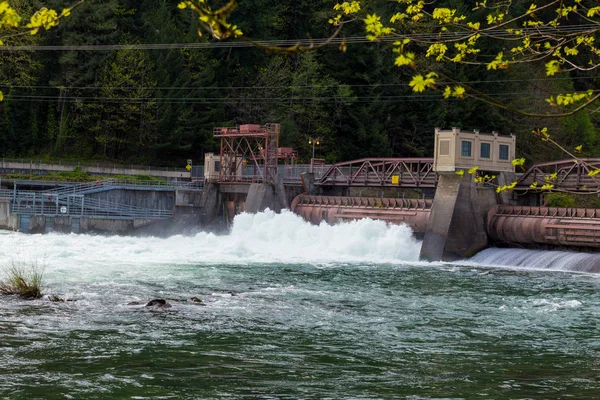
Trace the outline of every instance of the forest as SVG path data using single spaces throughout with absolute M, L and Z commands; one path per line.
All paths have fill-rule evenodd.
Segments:
M 281 124 L 280 146 L 291 147 L 299 151 L 299 162 L 308 161 L 311 153 L 308 137 L 321 138 L 317 154 L 329 163 L 365 157 L 432 157 L 434 128 L 457 128 L 517 134 L 517 157 L 525 157 L 529 163 L 566 158 L 559 149 L 531 134 L 533 129 L 546 126 L 566 149 L 582 144 L 585 156 L 600 156 L 598 133 L 600 118 L 587 109 L 565 118 L 529 118 L 475 100 L 447 98 L 438 93 L 413 93 L 408 84 L 411 72 L 394 66 L 395 53 L 386 43 L 350 40 L 344 49 L 332 44 L 312 51 L 288 54 L 266 50 L 232 39 L 220 42 L 198 33 L 197 19 L 191 10 L 179 9 L 175 0 L 88 0 L 55 28 L 37 35 L 21 35 L 4 41 L 7 46 L 49 46 L 31 51 L 3 51 L 0 60 L 0 86 L 5 98 L 0 104 L 0 155 L 6 158 L 25 157 L 152 164 L 159 166 L 184 165 L 186 159 L 202 160 L 205 152 L 218 150 L 218 144 L 212 136 L 213 127 L 275 122 Z M 328 22 L 334 2 L 303 0 L 243 0 L 230 18 L 251 38 L 268 42 L 329 37 L 334 29 Z M 545 98 L 558 91 L 586 90 L 598 86 L 590 74 L 550 77 L 540 73 L 539 65 L 524 64 L 506 71 L 466 68 L 458 64 L 452 73 L 511 107 L 534 112 L 544 106 Z M 43 6 L 61 9 L 71 3 L 61 0 L 20 0 L 10 3 L 26 15 Z M 342 31 L 348 39 L 364 37 L 364 28 L 357 23 Z

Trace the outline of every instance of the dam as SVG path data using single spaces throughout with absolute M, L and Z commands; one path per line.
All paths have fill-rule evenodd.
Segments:
M 169 179 L 143 182 L 124 179 L 105 179 L 77 184 L 3 180 L 0 192 L 0 228 L 32 233 L 56 232 L 138 234 L 170 234 L 204 229 L 224 231 L 241 212 L 255 213 L 269 209 L 277 211 L 287 208 L 314 224 L 346 222 L 364 218 L 410 226 L 416 236 L 424 240 L 420 255 L 427 260 L 449 260 L 467 257 L 493 244 L 592 249 L 600 247 L 600 214 L 594 209 L 543 207 L 544 192 L 531 187 L 553 179 L 554 190 L 587 193 L 600 189 L 600 181 L 588 172 L 600 164 L 598 159 L 565 160 L 535 165 L 518 176 L 510 161 L 514 158 L 516 143 L 514 135 L 436 129 L 434 158 L 367 158 L 330 165 L 293 164 L 293 152 L 278 148 L 279 125 L 268 125 L 242 125 L 235 128 L 215 128 L 214 136 L 222 142 L 220 154 L 207 153 L 201 173 L 143 170 L 146 174 Z M 517 181 L 512 193 L 497 193 L 494 186 L 476 184 L 470 174 L 456 175 L 457 171 L 465 171 L 476 166 L 483 173 L 494 174 L 498 186 Z M 1 164 L 12 171 L 44 168 L 31 162 Z

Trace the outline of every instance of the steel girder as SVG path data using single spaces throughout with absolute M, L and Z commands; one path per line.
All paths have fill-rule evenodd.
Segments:
M 256 129 L 244 130 L 239 127 L 233 128 L 214 128 L 214 138 L 220 138 L 220 161 L 219 182 L 241 183 L 258 182 L 264 182 L 275 183 L 275 178 L 277 171 L 277 153 L 279 129 L 279 124 L 268 124 L 263 127 L 257 127 Z M 240 172 L 244 160 L 254 166 L 255 176 L 243 176 Z
M 594 176 L 589 176 L 590 172 L 596 169 L 600 169 L 600 158 L 584 158 L 580 159 L 570 159 L 537 164 L 528 169 L 517 181 L 516 190 L 527 190 L 531 189 L 531 185 L 535 183 L 540 187 L 548 183 L 553 185 L 553 190 L 557 190 L 583 192 L 595 192 L 600 190 L 600 179 L 598 175 Z M 557 174 L 554 179 L 553 174 Z
M 366 158 L 357 160 L 335 164 L 315 183 L 324 186 L 367 186 L 390 187 L 419 188 L 434 188 L 437 184 L 437 175 L 433 170 L 433 158 Z

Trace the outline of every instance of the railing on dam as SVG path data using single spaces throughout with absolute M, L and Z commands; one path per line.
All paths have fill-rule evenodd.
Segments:
M 10 200 L 10 212 L 16 214 L 42 215 L 49 216 L 70 216 L 115 219 L 164 219 L 172 216 L 172 210 L 153 209 L 127 205 L 118 203 L 90 198 L 80 194 L 58 194 L 53 192 L 19 191 L 1 190 L 0 196 Z
M 111 179 L 100 180 L 93 182 L 86 182 L 64 187 L 53 191 L 60 194 L 82 194 L 115 189 L 142 190 L 167 191 L 186 190 L 202 190 L 204 186 L 204 180 L 198 180 L 194 182 L 162 181 L 164 180 L 133 180 L 109 178 Z
M 85 194 L 116 189 L 138 190 L 161 191 L 169 191 L 186 190 L 201 191 L 204 187 L 204 179 L 191 182 L 172 181 L 160 180 L 134 180 L 110 178 L 110 179 L 99 180 L 92 182 L 85 182 L 81 183 L 58 181 L 21 181 L 17 180 L 13 181 L 16 186 L 30 186 L 33 184 L 47 186 L 57 186 L 52 189 L 44 189 L 43 192 L 51 192 L 57 194 Z
M 215 177 L 213 179 L 217 180 L 221 183 L 248 183 L 262 182 L 264 179 L 264 175 L 262 166 L 258 166 L 248 165 L 241 168 L 238 175 Z M 279 165 L 277 169 L 278 176 L 283 176 L 284 184 L 293 185 L 301 185 L 301 175 L 304 173 L 310 172 L 310 164 L 296 164 L 294 165 Z M 332 165 L 327 164 L 323 165 L 317 165 L 313 166 L 313 170 L 316 179 L 320 179 L 329 169 Z

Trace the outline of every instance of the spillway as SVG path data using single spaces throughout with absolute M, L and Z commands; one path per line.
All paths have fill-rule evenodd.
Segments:
M 600 273 L 600 254 L 568 251 L 554 251 L 506 248 L 488 248 L 473 257 L 468 261 L 484 266 L 521 268 L 543 270 L 550 270 Z

